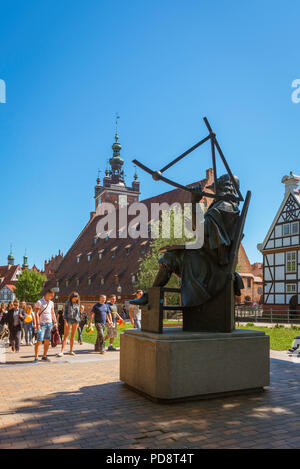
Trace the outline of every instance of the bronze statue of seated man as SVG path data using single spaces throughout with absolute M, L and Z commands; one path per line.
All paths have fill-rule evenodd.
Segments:
M 240 213 L 239 208 L 239 203 L 235 187 L 229 175 L 225 174 L 217 179 L 216 186 L 217 197 L 204 214 L 204 243 L 200 249 L 186 249 L 184 245 L 163 248 L 164 253 L 159 260 L 159 270 L 152 287 L 165 287 L 173 273 L 181 278 L 181 294 L 183 306 L 194 307 L 202 305 L 221 291 L 224 287 L 230 273 L 229 258 L 230 249 L 235 235 L 237 221 Z M 196 204 L 202 199 L 202 187 L 193 188 L 191 199 L 192 203 L 193 229 L 195 229 Z M 241 277 L 235 271 L 234 284 L 234 294 L 240 296 L 240 291 L 244 286 Z M 143 296 L 136 300 L 131 300 L 130 303 L 144 305 L 148 303 L 148 296 L 146 291 Z M 234 175 L 235 182 L 239 188 L 239 179 Z

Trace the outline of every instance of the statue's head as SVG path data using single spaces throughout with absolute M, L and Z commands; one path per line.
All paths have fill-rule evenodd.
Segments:
M 217 190 L 219 195 L 230 195 L 228 194 L 235 195 L 237 198 L 237 193 L 235 187 L 231 178 L 229 174 L 224 174 L 217 179 Z M 235 181 L 238 188 L 240 187 L 239 179 L 237 176 L 233 175 L 233 177 Z M 211 184 L 208 188 L 213 190 L 214 188 L 214 184 Z

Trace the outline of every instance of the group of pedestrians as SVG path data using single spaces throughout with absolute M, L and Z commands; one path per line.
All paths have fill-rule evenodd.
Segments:
M 22 330 L 27 345 L 32 345 L 35 338 L 35 352 L 34 363 L 38 363 L 41 343 L 43 346 L 42 361 L 51 361 L 47 356 L 53 330 L 57 328 L 61 341 L 61 351 L 56 355 L 61 358 L 65 352 L 68 339 L 70 348 L 69 355 L 75 355 L 74 344 L 76 332 L 78 332 L 78 343 L 82 345 L 82 332 L 85 325 L 91 330 L 93 321 L 97 332 L 95 351 L 101 354 L 105 354 L 105 341 L 109 339 L 108 351 L 115 351 L 114 342 L 118 335 L 117 322 L 125 320 L 118 312 L 116 295 L 110 295 L 108 299 L 104 294 L 99 295 L 99 300 L 92 308 L 90 315 L 86 313 L 84 305 L 80 304 L 80 297 L 78 292 L 72 292 L 65 304 L 56 317 L 53 300 L 54 293 L 50 288 L 39 301 L 32 307 L 24 302 L 20 302 L 16 299 L 6 308 L 1 305 L 0 312 L 0 326 L 8 325 L 9 333 L 9 341 L 13 352 L 19 352 L 22 338 Z M 137 306 L 132 306 L 129 312 L 130 320 L 134 327 L 140 328 L 141 312 Z M 144 293 L 138 289 L 135 296 L 139 297 Z
M 95 351 L 101 354 L 105 354 L 105 340 L 109 338 L 110 342 L 108 347 L 108 351 L 114 351 L 116 350 L 113 345 L 113 341 L 117 336 L 117 321 L 123 318 L 118 314 L 117 310 L 116 301 L 116 295 L 110 295 L 108 303 L 106 302 L 107 298 L 105 294 L 101 294 L 99 298 L 99 302 L 94 305 L 89 319 L 89 328 L 94 321 L 97 332 L 97 337 L 95 345 Z M 105 324 L 107 326 L 106 337 L 105 334 Z
M 9 338 L 12 349 L 14 352 L 18 352 L 25 337 L 26 345 L 33 345 L 34 332 L 36 325 L 36 319 L 31 305 L 27 305 L 24 301 L 20 303 L 16 298 L 14 301 L 9 304 L 7 309 L 5 305 L 1 305 L 0 312 L 0 326 L 2 327 L 6 324 L 8 325 L 9 333 Z

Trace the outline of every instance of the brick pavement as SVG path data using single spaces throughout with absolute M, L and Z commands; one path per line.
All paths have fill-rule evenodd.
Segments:
M 0 365 L 0 448 L 170 448 L 295 448 L 300 446 L 300 365 L 285 360 L 286 354 L 271 359 L 271 385 L 264 393 L 177 404 L 156 404 L 126 388 L 119 380 L 119 364 L 117 352 L 106 353 L 105 357 L 92 353 L 90 345 L 84 344 L 76 357 L 67 356 L 62 360 L 53 359 L 51 363 L 40 363 L 36 365 L 30 363 L 32 350 L 22 346 L 18 359 L 12 352 L 8 354 L 7 365 Z

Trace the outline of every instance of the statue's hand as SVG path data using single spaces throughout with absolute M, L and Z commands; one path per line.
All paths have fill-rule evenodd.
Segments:
M 203 192 L 201 184 L 198 185 L 192 188 L 191 193 L 192 197 L 192 201 L 200 201 L 203 196 Z

